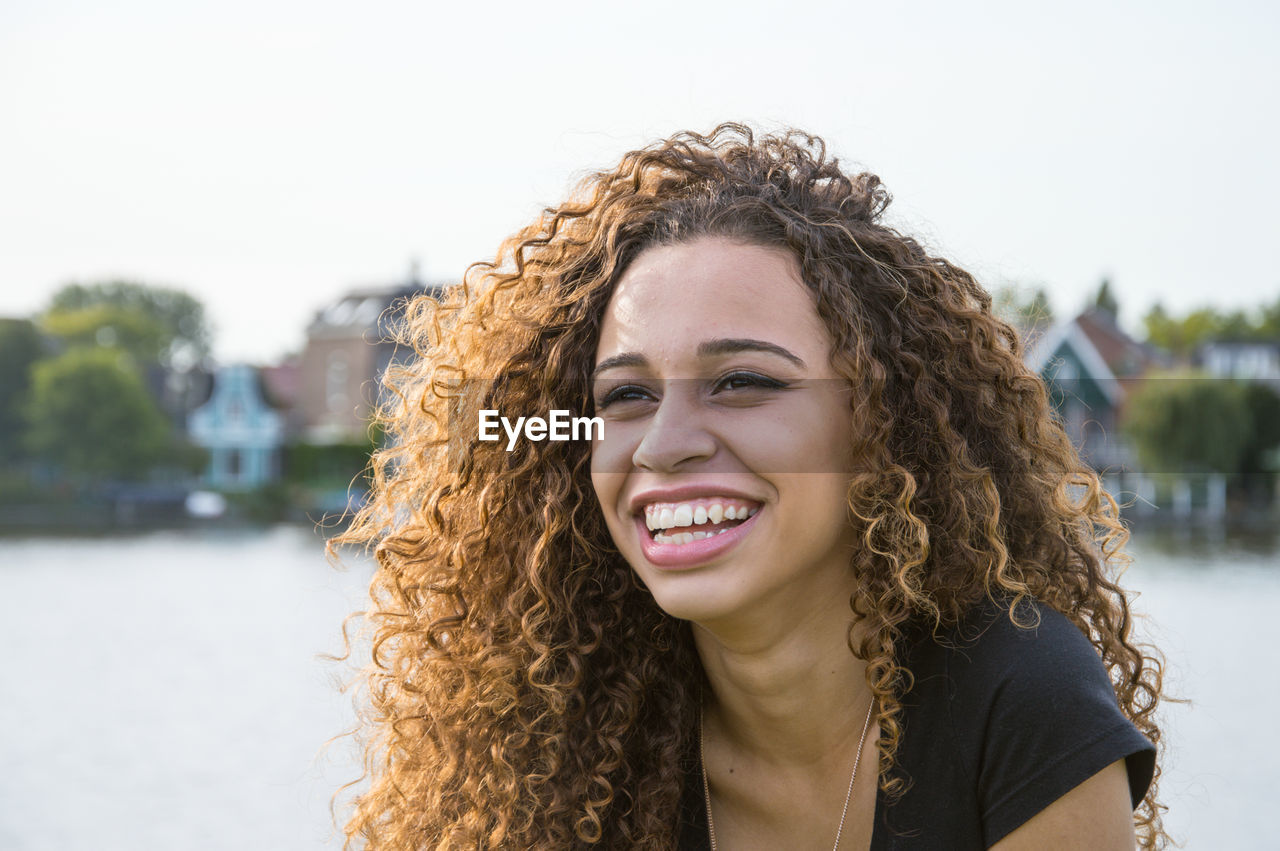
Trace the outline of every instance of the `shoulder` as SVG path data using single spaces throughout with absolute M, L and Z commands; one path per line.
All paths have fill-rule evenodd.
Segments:
M 935 743 L 946 739 L 979 811 L 985 843 L 989 846 L 1108 765 L 1122 758 L 1127 762 L 1132 803 L 1136 805 L 1146 792 L 1154 767 L 1154 748 L 1120 710 L 1107 668 L 1089 639 L 1068 617 L 1046 605 L 1027 599 L 1010 610 L 1010 600 L 989 600 L 973 609 L 961 623 L 935 636 L 920 635 L 911 648 L 907 665 L 915 678 L 907 732 L 928 730 Z M 922 765 L 916 767 L 923 778 L 932 771 Z
M 1050 607 L 1025 598 L 1011 609 L 1011 600 L 985 601 L 939 641 L 943 663 L 960 685 L 990 694 L 991 699 L 1006 698 L 1042 703 L 1063 692 L 1078 695 L 1092 691 L 1108 705 L 1115 705 L 1114 691 L 1100 655 L 1086 636 L 1068 617 Z
M 985 765 L 995 756 L 1006 752 L 1012 760 L 1031 756 L 1050 760 L 1116 735 L 1129 738 L 1136 747 L 1146 744 L 1120 708 L 1109 673 L 1100 655 L 1083 631 L 1063 614 L 1035 600 L 1022 600 L 1012 610 L 1010 600 L 995 600 L 975 608 L 967 618 L 940 640 L 934 653 L 950 690 L 951 723 L 957 735 L 981 746 Z
M 1083 632 L 1066 616 L 1048 606 L 1027 598 L 1011 609 L 1011 600 L 987 600 L 972 609 L 960 623 L 933 635 L 920 630 L 911 639 L 905 664 L 915 677 L 926 682 L 945 678 L 950 701 L 967 705 L 1016 701 L 1025 711 L 1041 704 L 1051 710 L 1060 696 L 1089 694 L 1109 705 L 1115 705 L 1114 691 L 1102 659 Z

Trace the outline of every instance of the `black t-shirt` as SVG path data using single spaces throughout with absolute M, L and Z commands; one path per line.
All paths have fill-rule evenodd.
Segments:
M 1119 710 L 1105 667 L 1091 644 L 1065 616 L 1045 606 L 1028 603 L 1018 609 L 1021 623 L 1041 619 L 1036 629 L 1023 629 L 1010 622 L 1007 609 L 990 602 L 936 641 L 927 632 L 916 635 L 904 660 L 915 679 L 912 689 L 903 697 L 902 735 L 896 758 L 898 770 L 912 781 L 908 791 L 890 806 L 878 791 L 871 851 L 984 849 L 994 844 L 1076 786 L 1116 760 L 1125 757 L 1133 806 L 1142 800 L 1154 774 L 1155 748 Z M 686 778 L 679 829 L 681 851 L 709 849 L 700 767 L 696 752 L 685 762 Z

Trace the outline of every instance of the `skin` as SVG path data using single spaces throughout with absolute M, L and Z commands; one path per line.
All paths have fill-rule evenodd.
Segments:
M 1130 803 L 1128 780 L 1124 760 L 1118 760 L 1071 790 L 992 847 L 992 851 L 1086 851 L 1090 849 L 1122 849 L 1129 851 L 1135 847 L 1135 836 Z
M 718 844 L 726 849 L 831 849 L 871 698 L 861 662 L 848 649 L 853 583 L 848 557 L 856 543 L 845 505 L 855 424 L 847 385 L 830 365 L 832 343 L 792 255 L 780 249 L 707 238 L 644 250 L 621 277 L 607 308 L 596 352 L 595 410 L 605 420 L 604 437 L 592 446 L 592 481 L 614 542 L 665 612 L 692 622 L 695 643 L 713 690 L 704 709 L 706 759 Z M 637 498 L 652 490 L 691 484 L 711 494 L 727 489 L 760 503 L 750 532 L 732 549 L 693 566 L 663 567 L 647 559 L 635 521 Z M 868 731 L 840 846 L 867 849 L 871 839 L 876 797 L 874 722 Z M 1095 791 L 1091 779 L 1001 842 L 1002 851 L 1027 847 L 1085 811 L 1071 798 L 1080 792 L 1089 808 L 1114 797 L 1113 782 Z M 1048 847 L 1109 848 L 1111 844 L 1088 843 Z M 765 344 L 724 345 L 727 340 Z M 1127 786 L 1122 790 L 1127 824 Z

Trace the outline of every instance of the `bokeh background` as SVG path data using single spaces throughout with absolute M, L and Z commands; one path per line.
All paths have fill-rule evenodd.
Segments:
M 336 517 L 358 500 L 377 376 L 399 353 L 382 339 L 404 295 L 447 287 L 588 172 L 671 133 L 739 119 L 765 131 L 794 126 L 820 135 L 845 164 L 879 173 L 895 197 L 889 221 L 976 274 L 1028 340 L 1028 363 L 1046 379 L 1068 429 L 1127 510 L 1135 562 L 1127 577 L 1186 704 L 1169 704 L 1165 792 L 1170 828 L 1192 848 L 1269 848 L 1268 799 L 1280 743 L 1257 718 L 1277 701 L 1268 622 L 1280 598 L 1280 274 L 1268 259 L 1278 228 L 1280 121 L 1280 6 L 1261 2 L 1020 4 L 748 2 L 488 4 L 10 0 L 0 6 L 0 759 L 0 848 L 340 848 L 330 797 L 359 774 L 348 738 L 325 744 L 355 723 L 349 696 L 337 690 L 352 668 L 317 655 L 342 652 L 341 618 L 361 605 L 371 566 L 356 553 L 332 568 L 322 550 Z

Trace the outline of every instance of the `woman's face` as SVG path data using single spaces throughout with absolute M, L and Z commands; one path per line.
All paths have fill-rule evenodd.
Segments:
M 853 422 L 848 385 L 830 367 L 831 342 L 793 256 L 784 250 L 712 238 L 643 250 L 619 280 L 606 311 L 596 352 L 594 400 L 605 427 L 592 449 L 592 482 L 616 546 L 667 613 L 702 623 L 743 615 L 806 611 L 817 595 L 849 595 L 849 558 L 854 542 L 845 501 L 852 465 Z

